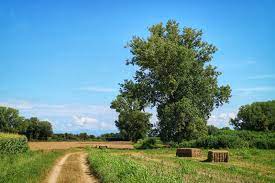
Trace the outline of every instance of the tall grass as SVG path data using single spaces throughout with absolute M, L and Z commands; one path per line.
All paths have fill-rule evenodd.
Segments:
M 55 151 L 47 152 L 37 151 L 33 152 L 29 151 L 29 152 L 18 154 L 10 154 L 0 155 L 0 183 L 37 183 L 42 181 L 45 177 L 48 172 L 53 165 L 55 160 L 63 153 L 60 151 Z
M 274 161 L 275 161 L 274 150 L 244 149 L 230 149 L 230 163 L 215 163 L 203 162 L 207 156 L 207 150 L 203 150 L 203 157 L 197 158 L 180 158 L 175 156 L 176 149 L 170 149 L 137 150 L 108 150 L 88 149 L 89 155 L 89 162 L 92 168 L 98 175 L 104 183 L 108 183 L 119 182 L 124 183 L 128 182 L 147 183 L 166 183 L 173 182 L 177 183 L 188 182 L 240 182 L 275 182 Z
M 125 159 L 125 157 L 115 156 L 110 155 L 107 150 L 89 149 L 90 156 L 88 157 L 89 162 L 92 166 L 92 170 L 98 175 L 102 182 L 111 183 L 118 183 L 116 182 L 123 183 L 141 183 L 147 182 L 145 183 L 162 182 L 179 182 L 180 179 L 172 175 L 168 177 L 162 173 L 160 169 L 151 169 L 144 165 L 136 163 L 135 161 L 129 159 Z

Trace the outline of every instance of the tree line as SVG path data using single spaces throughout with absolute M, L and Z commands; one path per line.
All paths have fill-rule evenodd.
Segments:
M 53 132 L 51 123 L 47 121 L 42 121 L 40 120 L 36 117 L 32 117 L 28 119 L 21 116 L 20 117 L 19 110 L 8 107 L 0 106 L 0 132 L 11 133 L 16 133 L 24 135 L 29 139 L 27 140 L 48 140 L 48 138 L 52 136 Z

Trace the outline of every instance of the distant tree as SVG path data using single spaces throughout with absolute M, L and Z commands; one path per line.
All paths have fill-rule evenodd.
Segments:
M 119 130 L 123 138 L 131 140 L 135 142 L 139 139 L 140 139 L 146 136 L 151 126 L 150 121 L 151 114 L 141 111 L 141 109 L 140 102 L 127 96 L 120 95 L 111 103 L 111 108 L 117 110 L 115 111 L 119 113 L 118 119 L 115 123 Z
M 53 135 L 53 131 L 51 123 L 47 121 L 39 121 L 38 125 L 39 133 L 38 139 L 41 140 L 49 140 L 47 139 Z
M 88 137 L 87 133 L 80 133 L 79 136 L 80 139 L 83 140 L 87 140 L 89 136 Z
M 247 105 L 241 106 L 237 115 L 236 118 L 230 120 L 230 122 L 234 127 L 235 129 L 239 130 L 243 130 L 264 131 L 274 131 L 275 129 L 275 100 L 271 100 L 273 101 L 261 102 L 255 102 L 250 105 Z
M 48 138 L 52 136 L 53 132 L 51 123 L 47 121 L 41 121 L 37 118 L 36 117 L 32 117 L 29 119 L 25 119 L 23 125 L 22 125 L 23 127 L 19 133 L 22 134 L 26 135 L 26 137 L 30 140 L 48 140 Z
M 24 118 L 19 115 L 19 111 L 15 109 L 7 107 L 4 107 L 0 106 L 0 132 L 11 132 L 15 133 L 19 131 L 22 126 L 22 125 Z
M 219 130 L 227 130 L 227 131 L 232 129 L 229 128 L 231 127 L 224 127 Z
M 125 80 L 120 89 L 121 93 L 134 101 L 137 101 L 140 111 L 147 106 L 156 107 L 159 121 L 160 136 L 163 141 L 181 141 L 184 139 L 192 139 L 207 135 L 207 130 L 206 123 L 213 109 L 222 105 L 229 100 L 231 91 L 230 86 L 218 86 L 218 76 L 221 74 L 216 67 L 209 64 L 213 56 L 217 49 L 216 47 L 202 40 L 202 31 L 190 28 L 180 28 L 178 23 L 174 21 L 168 21 L 166 25 L 161 24 L 156 24 L 149 28 L 150 35 L 146 39 L 138 37 L 134 37 L 128 45 L 133 56 L 127 63 L 136 66 L 137 70 L 133 80 Z M 117 124 L 122 131 L 127 130 L 128 124 L 132 124 L 127 119 L 132 115 L 128 113 L 121 112 Z M 138 113 L 144 116 L 142 120 L 147 122 L 149 114 Z M 135 114 L 139 112 L 135 109 Z
M 219 132 L 219 128 L 218 128 L 213 125 L 208 125 L 207 127 L 208 131 L 208 135 L 214 135 L 218 133 Z

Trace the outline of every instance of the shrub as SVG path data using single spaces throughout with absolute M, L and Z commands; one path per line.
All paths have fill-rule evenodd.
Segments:
M 140 140 L 135 144 L 134 145 L 135 148 L 138 149 L 148 149 L 159 148 L 164 147 L 164 146 L 161 141 L 157 138 L 145 138 L 147 139 L 142 139 Z
M 178 144 L 173 144 L 173 147 L 193 147 L 214 148 L 245 148 L 247 147 L 263 149 L 275 149 L 275 133 L 273 132 L 259 132 L 247 131 L 225 130 L 218 130 L 220 131 L 213 135 L 209 135 L 206 137 L 197 139 L 197 140 L 188 141 L 184 141 Z
M 16 134 L 12 134 L 0 133 L 0 154 L 13 154 L 20 153 L 28 151 L 29 148 L 27 142 L 27 138 L 24 136 L 18 135 Z

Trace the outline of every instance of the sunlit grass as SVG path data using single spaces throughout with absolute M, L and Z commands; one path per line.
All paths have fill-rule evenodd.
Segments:
M 90 156 L 89 160 L 95 172 L 97 172 L 102 179 L 103 182 L 180 182 L 186 181 L 187 182 L 275 182 L 275 171 L 274 167 L 275 155 L 275 150 L 242 149 L 234 149 L 230 150 L 230 163 L 215 163 L 203 162 L 207 156 L 207 150 L 203 150 L 203 156 L 198 158 L 179 158 L 175 156 L 175 149 L 134 150 L 105 150 L 89 149 Z
M 49 151 L 47 152 L 37 151 L 35 152 L 29 152 L 20 154 L 12 155 L 1 155 L 0 158 L 0 182 L 3 183 L 30 183 L 41 182 L 45 177 L 53 165 L 55 161 L 59 156 L 63 154 L 62 152 L 58 151 Z

